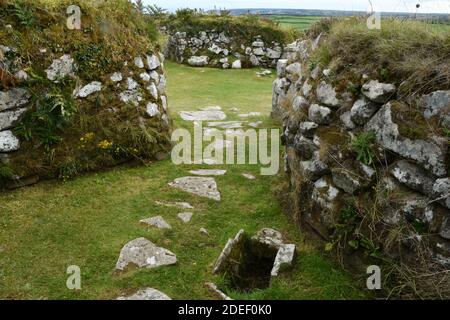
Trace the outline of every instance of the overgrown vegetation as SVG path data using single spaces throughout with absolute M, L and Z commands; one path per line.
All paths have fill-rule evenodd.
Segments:
M 159 34 L 152 17 L 141 14 L 129 0 L 93 1 L 82 0 L 75 3 L 81 7 L 81 30 L 68 30 L 66 8 L 74 3 L 69 0 L 54 1 L 50 0 L 24 1 L 20 0 L 1 0 L 0 5 L 0 16 L 2 21 L 0 31 L 0 44 L 13 48 L 8 59 L 18 61 L 20 68 L 27 72 L 28 80 L 19 85 L 28 89 L 32 97 L 28 105 L 29 109 L 13 131 L 21 139 L 21 151 L 11 154 L 10 166 L 19 177 L 33 176 L 70 178 L 83 172 L 111 166 L 132 159 L 144 160 L 154 158 L 156 153 L 169 150 L 169 127 L 163 127 L 159 120 L 145 118 L 145 108 L 125 105 L 117 96 L 124 89 L 111 82 L 110 75 L 114 72 L 133 73 L 133 64 L 125 65 L 139 55 L 150 54 L 160 49 Z M 74 59 L 75 75 L 62 79 L 57 83 L 48 80 L 45 71 L 55 60 L 64 54 L 68 54 Z M 73 99 L 74 90 L 85 85 L 91 81 L 102 81 L 102 91 L 94 97 L 86 99 Z M 5 72 L 0 72 L 0 90 L 7 89 L 19 84 L 2 78 Z M 89 133 L 94 133 L 90 139 L 81 141 Z M 145 93 L 143 98 L 155 100 Z
M 334 58 L 330 65 L 335 69 L 337 76 L 336 83 L 342 82 L 347 83 L 348 73 L 367 74 L 372 78 L 400 85 L 400 95 L 403 97 L 408 95 L 428 93 L 439 89 L 448 88 L 450 81 L 450 33 L 425 23 L 418 21 L 394 19 L 383 19 L 381 30 L 371 30 L 366 27 L 366 18 L 353 18 L 324 19 L 314 24 L 308 32 L 309 36 L 317 36 L 322 32 L 325 40 L 316 55 L 322 56 L 325 50 Z M 319 56 L 315 60 L 321 60 Z

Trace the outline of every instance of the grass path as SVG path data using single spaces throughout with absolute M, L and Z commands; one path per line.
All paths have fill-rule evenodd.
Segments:
M 205 281 L 223 283 L 221 279 L 211 274 L 212 266 L 227 240 L 243 227 L 250 235 L 264 227 L 279 229 L 290 242 L 298 245 L 299 257 L 293 272 L 285 274 L 271 284 L 270 288 L 249 293 L 227 292 L 235 299 L 341 299 L 364 298 L 364 294 L 356 288 L 357 284 L 305 240 L 281 210 L 273 194 L 283 177 L 260 177 L 257 165 L 219 166 L 229 171 L 226 175 L 216 178 L 223 200 L 218 202 L 193 196 L 169 187 L 167 183 L 178 177 L 189 175 L 187 171 L 200 166 L 176 166 L 167 160 L 147 166 L 131 168 L 121 167 L 102 173 L 88 174 L 66 182 L 46 181 L 33 186 L 0 195 L 0 299 L 113 299 L 120 295 L 130 294 L 143 287 L 152 287 L 162 291 L 175 299 L 214 299 L 204 286 Z M 189 127 L 193 124 L 182 122 L 176 114 L 181 110 L 196 110 L 207 105 L 219 105 L 234 119 L 228 108 L 237 107 L 241 112 L 260 111 L 265 115 L 261 118 L 267 126 L 274 126 L 268 118 L 271 107 L 271 78 L 257 78 L 254 70 L 239 70 L 195 69 L 167 63 L 169 103 L 177 126 Z M 131 270 L 122 274 L 114 273 L 114 267 L 120 250 L 126 242 L 142 236 L 178 255 L 178 265 L 150 270 Z M 156 205 L 154 201 L 188 201 L 195 207 L 192 221 L 185 225 L 176 217 L 181 210 Z M 82 291 L 71 291 L 66 288 L 66 270 L 69 265 L 80 265 L 82 276 Z M 161 214 L 174 228 L 168 231 L 148 228 L 139 224 L 139 220 Z M 244 171 L 259 176 L 253 182 L 241 176 Z M 206 228 L 211 236 L 206 237 L 198 233 L 201 227 Z

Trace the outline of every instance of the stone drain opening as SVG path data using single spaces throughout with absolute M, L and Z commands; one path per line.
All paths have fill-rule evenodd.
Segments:
M 217 261 L 214 267 L 213 274 L 223 274 L 229 283 L 229 289 L 246 292 L 252 291 L 258 289 L 264 289 L 269 287 L 273 277 L 276 277 L 282 268 L 291 267 L 295 256 L 295 245 L 291 244 L 284 244 L 281 233 L 275 230 L 266 228 L 261 230 L 254 236 L 250 238 L 245 234 L 244 230 L 239 231 L 235 238 L 228 241 Z

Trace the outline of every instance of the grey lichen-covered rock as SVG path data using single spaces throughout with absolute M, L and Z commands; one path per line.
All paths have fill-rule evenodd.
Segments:
M 340 116 L 340 120 L 343 126 L 348 130 L 352 130 L 356 128 L 356 126 L 354 122 L 352 121 L 351 117 L 351 113 L 350 111 L 346 111 L 348 112 L 345 112 Z
M 264 228 L 260 230 L 259 230 L 256 235 L 255 235 L 250 239 L 254 242 L 257 242 L 264 245 L 264 246 L 277 250 L 284 244 L 282 235 L 279 231 L 269 228 Z
M 200 169 L 198 170 L 192 170 L 188 172 L 191 174 L 201 176 L 221 176 L 226 174 L 227 170 L 211 169 Z
M 147 88 L 147 89 L 155 100 L 159 99 L 158 98 L 158 90 L 155 84 L 155 83 L 152 82 Z
M 214 178 L 202 177 L 183 177 L 181 178 L 176 178 L 173 182 L 169 183 L 169 186 L 179 189 L 192 194 L 211 199 L 217 201 L 221 201 L 221 195 L 218 189 L 217 184 Z
M 314 202 L 318 205 L 323 209 L 333 210 L 335 206 L 335 202 L 340 194 L 339 190 L 332 185 L 329 180 L 325 178 L 321 178 L 315 182 L 314 187 L 311 198 L 313 202 Z
M 147 288 L 141 290 L 130 296 L 125 297 L 125 296 L 118 297 L 117 300 L 122 300 L 141 301 L 157 301 L 168 300 L 172 300 L 170 297 L 160 291 L 157 290 L 152 288 Z
M 146 107 L 146 112 L 150 117 L 154 117 L 160 115 L 160 113 L 159 106 L 157 104 L 153 103 L 148 103 Z
M 7 91 L 0 91 L 0 112 L 6 110 L 18 108 L 26 105 L 31 97 L 31 94 L 26 89 L 20 88 L 13 88 Z
M 73 76 L 76 68 L 73 58 L 69 55 L 64 55 L 58 59 L 53 60 L 51 66 L 45 71 L 49 80 L 56 82 L 63 79 L 68 76 Z
M 320 102 L 327 106 L 333 107 L 335 108 L 339 106 L 340 102 L 337 98 L 337 94 L 335 89 L 334 89 L 332 85 L 328 84 L 324 81 L 322 81 L 319 85 L 316 90 L 316 95 Z
M 307 98 L 309 97 L 312 90 L 312 85 L 310 85 L 308 80 L 306 80 L 303 85 L 301 89 L 301 90 L 303 94 L 303 96 L 307 97 Z
M 301 134 L 297 134 L 294 139 L 293 143 L 293 147 L 297 152 L 303 160 L 310 160 L 313 156 L 317 149 L 317 147 L 312 140 L 309 139 L 305 137 Z
M 302 66 L 300 63 L 296 62 L 296 63 L 291 64 L 286 67 L 286 74 L 287 78 L 291 81 L 294 81 L 302 77 Z
M 204 284 L 206 285 L 205 286 L 220 299 L 222 300 L 229 301 L 234 300 L 228 296 L 220 290 L 218 288 L 214 283 L 208 282 Z
M 229 260 L 236 252 L 236 251 L 240 251 L 245 241 L 245 230 L 240 230 L 233 239 L 229 239 L 214 265 L 213 270 L 213 274 L 218 274 L 224 271 L 226 271 Z
M 311 181 L 315 181 L 317 180 L 328 173 L 329 173 L 329 169 L 327 165 L 320 159 L 320 155 L 318 151 L 316 151 L 313 155 L 312 159 L 307 161 L 300 161 L 299 164 L 299 168 L 304 178 Z
M 282 55 L 282 49 L 280 48 L 267 48 L 266 53 L 267 57 L 270 59 L 279 59 Z
M 300 133 L 304 136 L 308 138 L 313 138 L 318 127 L 319 127 L 318 124 L 317 124 L 313 122 L 304 122 L 300 123 L 298 128 Z
M 159 229 L 171 229 L 172 227 L 166 222 L 162 216 L 155 216 L 157 217 L 153 217 L 146 219 L 140 220 L 140 224 L 141 223 L 155 227 Z
M 443 205 L 449 209 L 450 209 L 450 178 L 445 178 L 441 179 L 437 179 L 434 184 L 432 189 L 433 193 L 433 197 L 434 197 L 440 201 Z
M 203 67 L 208 65 L 209 60 L 208 56 L 192 56 L 192 57 L 188 59 L 188 64 L 195 67 Z
M 424 115 L 427 120 L 432 117 L 440 114 L 444 112 L 450 113 L 450 90 L 446 91 L 440 90 L 427 95 L 425 95 L 421 98 L 420 103 L 421 106 L 424 110 Z
M 344 168 L 333 168 L 332 171 L 332 176 L 334 185 L 343 190 L 347 193 L 351 195 L 355 194 L 358 191 L 363 187 L 363 183 L 358 175 Z
M 308 100 L 302 96 L 296 96 L 293 101 L 293 110 L 297 112 L 301 111 L 302 110 L 307 110 L 309 105 Z
M 435 180 L 424 170 L 418 166 L 412 163 L 405 160 L 402 160 L 395 163 L 391 169 L 391 173 L 400 183 L 404 184 L 410 188 L 417 191 L 427 195 L 431 195 L 433 191 L 433 188 Z
M 351 121 L 359 125 L 365 125 L 379 109 L 378 105 L 372 102 L 371 102 L 364 98 L 361 98 L 355 102 L 351 110 Z
M 77 98 L 85 98 L 94 93 L 102 90 L 102 83 L 98 81 L 94 81 L 83 87 L 79 90 L 75 92 L 74 96 Z
M 0 153 L 6 153 L 15 151 L 19 150 L 20 146 L 20 144 L 19 139 L 12 133 L 13 132 L 8 130 L 6 131 L 1 131 L 0 134 Z
M 226 115 L 223 111 L 216 111 L 213 110 L 209 111 L 184 111 L 180 112 L 180 115 L 183 120 L 188 121 L 216 121 L 225 120 L 227 116 Z
M 147 239 L 141 237 L 127 243 L 122 249 L 118 260 L 116 264 L 116 269 L 122 271 L 129 265 L 132 264 L 140 268 L 148 268 L 146 269 L 156 268 L 162 266 L 177 264 L 177 258 L 175 254 L 164 248 L 158 247 Z
M 362 93 L 370 100 L 374 102 L 381 103 L 385 103 L 395 94 L 396 90 L 396 86 L 392 84 L 388 84 L 382 83 L 376 80 L 372 80 L 362 86 Z
M 110 77 L 111 81 L 114 82 L 119 82 L 123 80 L 123 77 L 121 72 L 117 72 L 113 73 Z
M 158 201 L 154 202 L 158 205 L 169 207 L 174 207 L 182 209 L 194 209 L 194 208 L 190 203 L 184 202 L 166 203 Z
M 286 75 L 286 69 L 288 62 L 288 60 L 286 59 L 279 59 L 277 63 L 277 76 L 280 78 L 284 78 Z
M 142 68 L 140 69 L 144 68 L 144 63 L 142 58 L 140 57 L 135 57 L 134 61 L 134 65 L 138 68 Z
M 241 69 L 242 67 L 242 65 L 241 60 L 237 60 L 233 62 L 232 65 L 232 69 Z
M 282 244 L 279 249 L 275 258 L 275 259 L 273 267 L 271 271 L 271 276 L 274 277 L 278 276 L 280 271 L 281 271 L 288 268 L 293 267 L 293 263 L 295 258 L 296 248 L 297 247 L 293 244 Z
M 13 128 L 21 118 L 28 109 L 26 108 L 18 108 L 20 109 L 9 110 L 11 111 L 0 112 L 0 130 L 4 130 Z
M 148 55 L 147 58 L 147 65 L 149 69 L 150 70 L 154 70 L 161 66 L 161 63 L 158 57 L 154 54 L 152 55 Z
M 309 120 L 318 124 L 323 125 L 329 124 L 331 122 L 332 112 L 328 107 L 324 107 L 316 104 L 314 104 L 310 106 L 308 113 Z
M 402 156 L 416 161 L 426 169 L 431 171 L 435 175 L 439 177 L 446 176 L 447 172 L 446 165 L 446 157 L 447 147 L 442 144 L 438 144 L 434 141 L 422 140 L 413 140 L 401 136 L 399 132 L 398 125 L 393 122 L 391 113 L 392 111 L 390 103 L 388 103 L 381 108 L 378 112 L 367 124 L 365 128 L 366 131 L 373 131 L 376 135 L 377 142 L 384 148 L 394 152 Z
M 185 223 L 189 223 L 191 220 L 193 216 L 193 213 L 191 212 L 182 212 L 177 215 L 179 219 L 180 219 Z

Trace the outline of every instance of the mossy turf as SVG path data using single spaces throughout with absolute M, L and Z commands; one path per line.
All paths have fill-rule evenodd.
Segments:
M 187 171 L 200 166 L 175 166 L 169 159 L 146 166 L 134 167 L 119 167 L 107 172 L 85 175 L 66 182 L 50 181 L 0 195 L 0 299 L 113 299 L 122 294 L 129 294 L 143 287 L 153 287 L 166 293 L 174 299 L 212 299 L 216 298 L 203 286 L 206 281 L 224 284 L 222 278 L 211 275 L 212 266 L 226 242 L 242 228 L 250 235 L 264 227 L 271 227 L 280 230 L 288 241 L 298 245 L 298 259 L 294 269 L 273 282 L 269 288 L 248 293 L 227 291 L 235 299 L 358 299 L 367 297 L 366 292 L 359 289 L 362 285 L 350 277 L 302 236 L 297 227 L 283 214 L 275 196 L 279 184 L 285 178 L 277 176 L 261 177 L 258 166 L 244 165 L 219 166 L 228 170 L 227 174 L 216 179 L 222 195 L 221 203 L 197 197 L 169 187 L 167 183 L 178 177 L 189 175 Z M 268 126 L 274 125 L 267 117 L 270 111 L 272 78 L 256 78 L 255 70 L 237 70 L 197 69 L 166 63 L 171 111 L 177 125 L 187 127 L 193 125 L 181 121 L 177 115 L 180 110 L 192 110 L 209 105 L 219 105 L 229 114 L 227 107 L 239 107 L 241 112 L 260 111 L 265 115 L 259 118 Z M 178 265 L 149 270 L 130 270 L 121 274 L 113 272 L 121 247 L 130 240 L 142 236 L 176 253 L 178 257 Z M 176 216 L 183 210 L 155 205 L 155 201 L 188 201 L 195 207 L 192 221 L 184 225 Z M 71 265 L 81 266 L 82 290 L 74 291 L 66 289 L 67 269 Z M 169 232 L 141 226 L 138 220 L 161 214 L 173 227 Z M 253 173 L 258 178 L 252 181 L 240 176 L 245 172 Z M 209 237 L 199 234 L 201 226 L 209 231 Z

